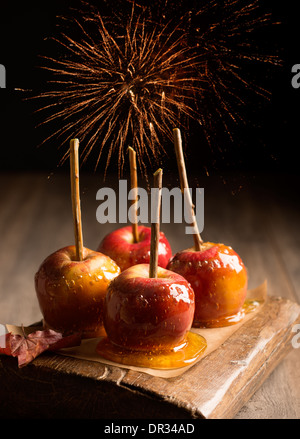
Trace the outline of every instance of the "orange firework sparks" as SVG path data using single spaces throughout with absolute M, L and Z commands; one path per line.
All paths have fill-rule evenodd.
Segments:
M 114 3 L 117 12 L 105 20 L 98 10 L 87 4 L 89 13 L 81 13 L 81 19 L 71 18 L 72 29 L 77 28 L 78 33 L 75 38 L 64 32 L 56 41 L 64 51 L 64 57 L 58 58 L 44 57 L 48 65 L 43 67 L 54 75 L 54 80 L 49 82 L 55 88 L 41 93 L 38 97 L 47 100 L 39 111 L 47 111 L 48 115 L 40 124 L 55 123 L 53 133 L 42 143 L 54 138 L 67 146 L 69 138 L 78 137 L 82 144 L 81 158 L 83 163 L 96 151 L 95 169 L 103 161 L 106 171 L 113 156 L 118 158 L 119 175 L 122 173 L 125 153 L 130 144 L 136 151 L 140 166 L 147 174 L 147 162 L 154 166 L 166 152 L 165 145 L 167 141 L 172 142 L 172 131 L 175 126 L 186 129 L 189 119 L 198 122 L 210 145 L 217 131 L 216 126 L 221 124 L 221 130 L 231 136 L 230 125 L 243 121 L 241 107 L 249 104 L 249 92 L 264 98 L 269 98 L 269 91 L 252 81 L 247 73 L 249 64 L 279 65 L 278 58 L 260 51 L 249 39 L 253 32 L 271 21 L 269 14 L 260 13 L 257 0 L 251 3 L 243 0 L 229 0 L 221 3 L 214 0 L 195 1 L 188 4 L 179 0 L 175 2 L 164 0 L 159 1 L 155 9 L 140 2 L 130 2 L 130 14 L 121 12 L 123 1 Z M 175 19 L 177 7 L 182 9 L 182 16 Z M 62 163 L 68 158 L 68 150 L 63 154 Z
M 129 144 L 136 150 L 140 165 L 146 169 L 145 158 L 152 162 L 164 153 L 162 138 L 172 139 L 172 128 L 185 119 L 194 116 L 194 102 L 201 89 L 201 80 L 195 69 L 196 61 L 194 54 L 186 44 L 185 37 L 178 28 L 167 25 L 154 27 L 149 25 L 143 14 L 136 14 L 133 8 L 129 19 L 123 29 L 117 24 L 105 23 L 99 12 L 94 12 L 88 22 L 90 31 L 92 24 L 96 30 L 95 35 L 87 30 L 76 20 L 83 36 L 79 42 L 64 34 L 60 42 L 69 54 L 68 58 L 60 60 L 45 58 L 54 64 L 46 68 L 60 78 L 54 81 L 61 89 L 42 93 L 39 97 L 52 99 L 51 103 L 45 105 L 41 110 L 50 109 L 56 110 L 42 122 L 43 124 L 60 119 L 63 123 L 63 127 L 52 133 L 45 141 L 57 135 L 68 138 L 77 136 L 85 147 L 81 153 L 84 162 L 96 147 L 98 154 L 96 168 L 105 150 L 107 153 L 105 161 L 107 167 L 113 154 L 117 152 L 119 168 L 121 171 L 124 161 L 124 154 Z M 67 158 L 68 151 L 64 156 L 63 161 Z

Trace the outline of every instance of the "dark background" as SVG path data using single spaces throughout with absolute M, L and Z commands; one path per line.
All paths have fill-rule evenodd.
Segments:
M 291 85 L 291 66 L 300 62 L 296 45 L 297 25 L 298 15 L 293 1 L 275 2 L 266 0 L 261 2 L 264 10 L 272 12 L 274 19 L 283 22 L 279 27 L 259 33 L 262 45 L 267 43 L 283 60 L 283 66 L 264 70 L 252 66 L 253 70 L 249 75 L 267 85 L 272 94 L 271 102 L 250 100 L 245 114 L 249 121 L 246 125 L 234 127 L 234 140 L 232 144 L 221 131 L 218 136 L 218 145 L 212 150 L 202 137 L 201 128 L 192 124 L 188 139 L 187 158 L 188 167 L 201 173 L 210 172 L 220 173 L 233 172 L 299 174 L 299 166 L 297 162 L 298 111 L 296 109 L 300 91 L 293 89 Z M 47 78 L 42 70 L 38 67 L 41 63 L 40 55 L 51 55 L 52 48 L 48 45 L 48 38 L 57 32 L 57 15 L 70 15 L 70 6 L 75 6 L 79 2 L 64 0 L 53 0 L 49 2 L 34 1 L 18 2 L 2 0 L 0 14 L 0 63 L 6 67 L 7 79 L 7 89 L 0 89 L 0 131 L 1 153 L 0 168 L 4 171 L 35 171 L 56 172 L 61 153 L 54 142 L 49 142 L 39 147 L 44 138 L 50 135 L 49 128 L 36 128 L 38 120 L 34 112 L 35 104 L 25 99 L 26 93 L 14 89 L 42 90 Z M 95 170 L 91 161 L 83 165 L 86 171 Z M 167 163 L 169 170 L 176 164 L 171 156 Z M 199 138 L 202 144 L 199 148 Z

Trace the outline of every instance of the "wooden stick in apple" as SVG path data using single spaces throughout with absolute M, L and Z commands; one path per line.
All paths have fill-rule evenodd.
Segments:
M 117 229 L 104 236 L 97 248 L 97 251 L 107 255 L 116 262 L 121 269 L 123 271 L 134 265 L 150 263 L 151 228 L 142 224 L 138 224 L 137 209 L 138 194 L 136 189 L 135 196 L 131 197 L 134 203 L 130 206 L 130 221 L 132 224 Z M 158 264 L 162 269 L 166 267 L 172 255 L 172 249 L 164 233 L 160 231 L 159 241 Z M 133 148 L 129 147 L 131 179 L 131 188 L 137 189 L 137 177 L 136 154 Z
M 131 147 L 128 148 L 129 154 L 130 167 L 131 189 L 135 192 L 134 197 L 132 203 L 134 215 L 134 218 L 132 222 L 132 230 L 134 243 L 137 243 L 139 240 L 138 226 L 137 213 L 137 207 L 136 209 L 138 199 L 137 186 L 138 188 L 137 181 L 137 171 L 136 154 L 135 150 Z
M 185 192 L 185 202 L 187 202 L 194 222 L 194 238 L 195 244 L 194 248 L 180 251 L 175 254 L 170 260 L 167 266 L 167 270 L 173 271 L 182 276 L 189 282 L 194 291 L 195 297 L 195 310 L 193 324 L 194 327 L 218 327 L 231 325 L 237 323 L 243 319 L 245 314 L 243 307 L 246 298 L 248 281 L 247 270 L 238 254 L 232 248 L 221 243 L 203 242 L 200 235 L 194 213 L 194 208 L 188 187 L 187 179 L 182 149 L 182 143 L 180 129 L 174 129 L 173 134 L 182 192 Z
M 182 276 L 158 266 L 158 255 L 160 232 L 161 194 L 162 188 L 162 169 L 158 169 L 154 174 L 154 187 L 151 193 L 151 226 L 150 263 L 139 263 L 124 270 L 110 284 L 105 298 L 103 320 L 107 336 L 97 344 L 96 351 L 103 357 L 114 362 L 136 366 L 149 367 L 159 369 L 171 369 L 185 366 L 196 361 L 206 348 L 207 344 L 205 339 L 197 334 L 190 332 L 195 312 L 195 294 L 189 282 Z
M 78 156 L 79 144 L 78 139 L 71 139 L 70 144 L 70 168 L 71 194 L 75 239 L 75 245 L 68 245 L 54 252 L 43 261 L 35 275 L 35 287 L 38 300 L 43 316 L 44 326 L 67 334 L 74 333 L 80 333 L 83 338 L 93 338 L 105 335 L 103 324 L 103 313 L 104 303 L 108 287 L 111 281 L 120 274 L 121 269 L 111 258 L 101 253 L 89 249 L 83 246 L 80 199 L 79 182 L 79 160 Z
M 183 152 L 182 145 L 181 131 L 176 127 L 173 131 L 173 137 L 176 156 L 179 174 L 180 180 L 181 190 L 184 196 L 185 200 L 188 204 L 190 210 L 192 221 L 192 226 L 195 232 L 193 235 L 195 248 L 196 251 L 201 251 L 202 247 L 203 241 L 199 232 L 194 210 L 194 206 L 189 189 L 189 187 L 186 170 Z
M 154 218 L 152 218 L 151 229 L 151 238 L 150 253 L 149 276 L 151 278 L 157 278 L 158 256 L 158 252 L 160 233 L 160 222 L 161 202 L 162 176 L 163 172 L 161 168 L 153 174 L 154 180 L 154 188 L 157 188 L 155 201 L 152 205 L 152 208 L 154 208 Z
M 72 139 L 70 142 L 70 168 L 71 190 L 72 208 L 73 214 L 74 230 L 75 238 L 76 254 L 76 258 L 79 262 L 83 260 L 83 236 L 82 232 L 81 211 L 80 200 L 79 177 L 79 160 L 78 156 L 79 144 L 79 139 Z

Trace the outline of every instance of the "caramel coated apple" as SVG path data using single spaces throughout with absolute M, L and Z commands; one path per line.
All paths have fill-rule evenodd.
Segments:
M 195 296 L 195 314 L 193 324 L 194 327 L 203 327 L 224 326 L 238 322 L 242 317 L 242 308 L 246 299 L 248 278 L 246 269 L 239 255 L 230 247 L 223 244 L 217 244 L 208 242 L 203 244 L 203 250 L 196 252 L 193 248 L 176 253 L 169 263 L 166 269 L 176 272 L 188 280 L 194 290 Z
M 116 263 L 107 256 L 83 247 L 83 261 L 76 261 L 76 246 L 67 246 L 53 253 L 44 260 L 35 276 L 35 288 L 40 307 L 46 326 L 64 333 L 80 332 L 83 338 L 96 337 L 106 334 L 103 328 L 103 311 L 104 301 L 109 283 L 120 273 L 120 269 Z
M 119 347 L 139 351 L 169 350 L 184 343 L 192 324 L 195 306 L 194 299 L 194 293 L 188 282 L 178 274 L 159 267 L 157 278 L 149 278 L 149 264 L 139 264 L 126 270 L 110 283 L 106 297 L 104 311 L 104 326 L 110 342 Z
M 134 242 L 134 240 L 131 226 L 125 226 L 127 227 L 120 228 L 110 233 L 104 237 L 97 250 L 98 251 L 107 255 L 115 261 L 121 269 L 123 271 L 132 266 L 140 264 L 148 264 L 150 260 L 151 228 L 144 226 L 138 226 L 138 232 L 139 238 L 138 242 Z M 160 235 L 158 251 L 158 265 L 165 269 L 172 254 L 171 247 L 164 233 L 160 231 Z

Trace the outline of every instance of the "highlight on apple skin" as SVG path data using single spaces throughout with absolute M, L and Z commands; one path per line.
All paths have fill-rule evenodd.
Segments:
M 202 327 L 221 326 L 238 322 L 238 316 L 244 304 L 247 292 L 248 279 L 246 267 L 238 254 L 229 246 L 207 242 L 203 244 L 203 250 L 197 252 L 193 248 L 181 251 L 174 255 L 169 262 L 167 269 L 175 272 L 183 276 L 191 285 L 195 294 L 195 314 L 193 324 L 194 327 Z
M 113 344 L 122 348 L 141 351 L 169 350 L 181 345 L 185 342 L 186 337 L 191 327 L 195 310 L 194 293 L 188 282 L 178 274 L 159 267 L 157 278 L 149 278 L 149 264 L 139 264 L 124 271 L 109 284 L 104 309 L 104 325 L 108 338 Z
M 106 235 L 96 250 L 107 255 L 116 262 L 121 269 L 123 271 L 132 266 L 140 264 L 148 264 L 150 260 L 151 228 L 142 225 L 138 227 L 139 241 L 135 243 L 133 238 L 132 227 L 130 226 L 126 226 L 118 229 Z M 160 231 L 160 235 L 158 251 L 158 267 L 166 268 L 168 262 L 172 255 L 171 247 L 164 233 Z
M 83 261 L 76 261 L 76 246 L 67 246 L 56 251 L 46 258 L 35 275 L 35 288 L 40 308 L 44 318 L 45 326 L 64 333 L 81 333 L 83 338 L 97 337 L 105 335 L 103 324 L 103 309 L 105 296 L 110 283 L 121 271 L 117 264 L 107 256 L 83 247 Z

